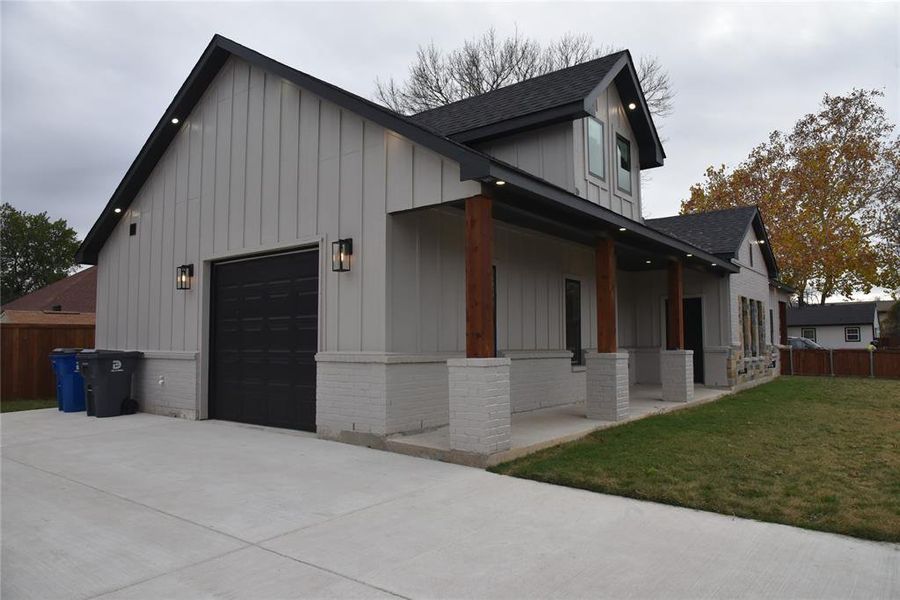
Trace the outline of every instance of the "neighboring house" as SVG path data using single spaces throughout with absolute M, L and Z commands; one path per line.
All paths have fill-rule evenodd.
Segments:
M 144 356 L 136 378 L 136 396 L 146 411 L 192 418 L 215 418 L 317 431 L 319 436 L 377 445 L 388 435 L 448 426 L 453 451 L 486 455 L 510 447 L 511 413 L 582 401 L 589 418 L 617 421 L 628 415 L 629 383 L 657 385 L 664 400 L 690 401 L 695 384 L 738 387 L 775 376 L 774 341 L 785 337 L 777 303 L 787 300 L 757 209 L 643 221 L 640 170 L 662 166 L 665 156 L 628 52 L 621 52 L 407 118 L 216 35 L 156 127 L 79 250 L 81 261 L 99 265 L 97 347 L 143 350 Z
M 94 347 L 95 313 L 98 267 L 91 267 L 23 296 L 0 307 L 0 354 L 4 358 L 0 363 L 0 395 L 4 398 L 51 398 L 56 392 L 56 382 L 50 365 L 49 354 L 57 347 Z
M 825 348 L 866 348 L 871 341 L 879 337 L 880 333 L 876 302 L 844 302 L 820 305 L 805 305 L 801 307 L 789 307 L 787 313 L 788 335 L 792 337 L 805 337 L 816 342 Z
M 97 267 L 90 267 L 5 304 L 0 307 L 0 322 L 31 324 L 94 324 L 97 293 Z

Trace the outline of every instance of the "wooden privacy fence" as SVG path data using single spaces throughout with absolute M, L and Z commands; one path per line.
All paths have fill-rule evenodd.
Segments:
M 781 374 L 786 375 L 810 375 L 900 378 L 900 349 L 884 349 L 871 352 L 865 349 L 801 349 L 781 349 Z
M 19 398 L 26 399 L 56 397 L 55 380 L 49 359 L 49 354 L 54 348 L 67 347 L 94 348 L 94 325 L 74 324 L 43 324 L 1 323 L 0 329 L 0 397 L 7 399 Z

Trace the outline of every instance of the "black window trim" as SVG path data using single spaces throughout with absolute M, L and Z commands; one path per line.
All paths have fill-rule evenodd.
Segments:
M 861 330 L 861 326 L 844 326 L 844 342 L 862 342 Z M 856 330 L 856 339 L 850 339 L 848 334 L 850 330 Z
M 801 333 L 800 337 L 803 337 L 811 340 L 817 343 L 816 332 L 816 327 L 801 327 Z M 813 331 L 811 336 L 805 334 L 810 331 Z
M 616 184 L 617 190 L 631 196 L 633 195 L 634 180 L 633 173 L 633 163 L 631 155 L 631 143 L 629 139 L 618 133 L 616 133 L 616 139 L 617 143 L 616 148 Z M 619 170 L 621 167 L 621 162 L 619 158 L 618 142 L 621 141 L 625 143 L 628 149 L 629 183 L 630 190 L 621 187 Z

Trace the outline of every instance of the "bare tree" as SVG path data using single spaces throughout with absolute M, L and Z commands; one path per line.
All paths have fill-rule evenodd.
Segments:
M 390 108 L 404 114 L 412 114 L 440 106 L 603 56 L 616 51 L 613 46 L 596 44 L 589 35 L 569 33 L 545 45 L 516 31 L 511 36 L 501 39 L 492 27 L 481 35 L 465 42 L 462 47 L 449 50 L 438 49 L 433 42 L 419 47 L 406 80 L 398 82 L 391 78 L 386 81 L 376 80 L 376 98 Z M 667 117 L 672 111 L 674 95 L 668 74 L 656 57 L 643 55 L 636 64 L 639 79 L 651 113 L 658 118 Z

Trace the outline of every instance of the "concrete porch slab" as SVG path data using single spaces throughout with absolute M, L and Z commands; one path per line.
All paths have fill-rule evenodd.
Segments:
M 584 403 L 570 404 L 513 414 L 511 420 L 511 448 L 506 451 L 487 456 L 454 451 L 450 449 L 448 426 L 424 432 L 407 435 L 400 434 L 389 437 L 386 442 L 386 448 L 394 452 L 471 466 L 484 467 L 515 459 L 545 448 L 581 438 L 596 430 L 608 428 L 652 415 L 673 411 L 715 400 L 729 393 L 727 389 L 696 386 L 694 400 L 687 403 L 663 402 L 661 385 L 639 384 L 630 387 L 629 417 L 621 421 L 605 421 L 586 419 Z

